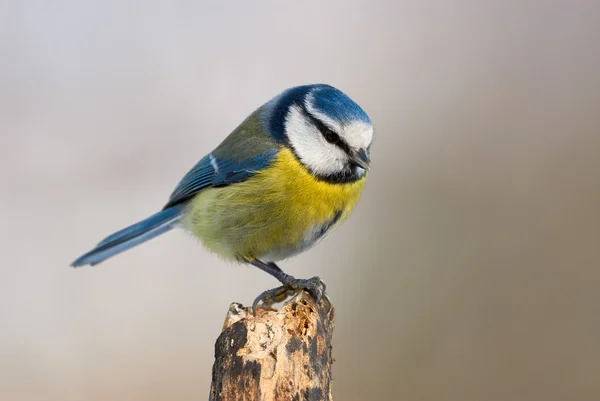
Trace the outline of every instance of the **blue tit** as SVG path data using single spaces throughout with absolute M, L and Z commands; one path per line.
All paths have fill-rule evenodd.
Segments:
M 104 238 L 96 247 L 73 262 L 72 266 L 94 265 L 122 252 L 176 228 L 183 228 L 199 239 L 207 249 L 225 259 L 253 265 L 270 274 L 281 282 L 281 286 L 264 292 L 255 299 L 254 308 L 261 302 L 268 305 L 286 295 L 305 289 L 318 300 L 325 292 L 325 285 L 319 278 L 297 279 L 283 272 L 275 263 L 311 248 L 347 219 L 358 202 L 365 183 L 370 162 L 370 148 L 374 132 L 371 120 L 362 108 L 343 92 L 329 85 L 316 84 L 294 87 L 284 91 L 257 109 L 212 151 L 198 162 L 181 180 L 160 212 Z

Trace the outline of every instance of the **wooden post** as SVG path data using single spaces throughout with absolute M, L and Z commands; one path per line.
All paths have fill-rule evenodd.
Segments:
M 236 303 L 231 304 L 222 331 L 215 344 L 215 360 L 213 368 L 209 401 L 331 401 L 331 367 L 332 363 L 331 342 L 334 325 L 334 310 L 324 298 L 318 305 L 307 293 L 302 292 L 286 303 L 279 311 L 269 310 L 259 310 L 256 317 L 252 314 L 251 309 Z

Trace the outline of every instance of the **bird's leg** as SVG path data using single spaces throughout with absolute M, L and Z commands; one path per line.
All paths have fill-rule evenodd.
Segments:
M 276 278 L 284 285 L 265 291 L 258 296 L 253 303 L 253 309 L 256 314 L 257 305 L 262 302 L 265 306 L 269 306 L 276 302 L 281 302 L 289 296 L 293 295 L 305 289 L 318 303 L 324 295 L 329 304 L 331 303 L 326 293 L 326 285 L 319 277 L 315 277 L 308 279 L 297 279 L 292 276 L 285 273 L 275 264 L 271 262 L 267 263 L 261 261 L 257 259 L 253 259 L 248 262 Z

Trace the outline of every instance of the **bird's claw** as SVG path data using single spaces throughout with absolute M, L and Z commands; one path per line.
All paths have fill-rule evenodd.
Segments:
M 282 302 L 290 296 L 292 296 L 302 291 L 307 291 L 312 298 L 318 303 L 324 297 L 331 309 L 331 301 L 326 292 L 326 284 L 317 276 L 307 279 L 297 279 L 293 278 L 282 286 L 265 291 L 256 298 L 253 303 L 253 310 L 255 315 L 260 304 L 264 305 L 264 307 L 269 308 L 275 303 Z
M 254 314 L 256 315 L 259 304 L 263 303 L 262 304 L 263 308 L 268 309 L 272 309 L 271 306 L 275 303 L 281 302 L 289 296 L 293 295 L 293 290 L 285 286 L 281 286 L 279 287 L 267 290 L 257 296 L 254 301 L 252 306 Z

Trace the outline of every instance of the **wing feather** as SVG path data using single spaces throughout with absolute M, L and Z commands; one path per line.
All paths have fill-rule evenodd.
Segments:
M 245 181 L 260 171 L 268 167 L 272 162 L 279 149 L 275 148 L 261 154 L 242 160 L 236 161 L 229 159 L 224 159 L 216 156 L 212 153 L 203 158 L 184 176 L 171 195 L 164 209 L 181 203 L 189 199 L 204 189 L 211 187 L 223 186 Z

